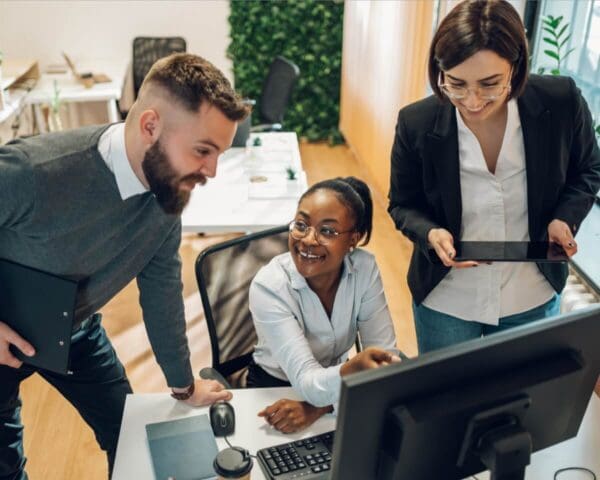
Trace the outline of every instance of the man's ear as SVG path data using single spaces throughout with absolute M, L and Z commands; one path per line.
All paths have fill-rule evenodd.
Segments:
M 362 236 L 359 232 L 353 232 L 351 236 L 351 247 L 356 248 Z
M 160 135 L 160 118 L 158 112 L 153 109 L 149 109 L 142 112 L 139 118 L 139 125 L 141 138 L 142 138 L 144 143 L 149 146 L 154 144 L 158 139 Z

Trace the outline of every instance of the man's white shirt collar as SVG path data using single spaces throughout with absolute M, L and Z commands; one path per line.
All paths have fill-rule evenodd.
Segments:
M 125 143 L 125 123 L 119 123 L 111 126 L 101 135 L 98 145 L 98 149 L 109 169 L 113 172 L 122 200 L 147 192 L 148 190 L 139 179 L 132 168 L 130 163 L 127 157 Z

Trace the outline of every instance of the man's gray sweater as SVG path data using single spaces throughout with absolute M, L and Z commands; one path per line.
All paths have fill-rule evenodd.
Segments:
M 98 141 L 107 126 L 86 128 L 18 140 L 0 148 L 0 257 L 58 275 L 78 279 L 79 285 L 74 321 L 80 322 L 101 308 L 133 279 L 137 279 L 145 325 L 154 353 L 170 387 L 188 386 L 193 381 L 186 335 L 181 282 L 181 263 L 178 252 L 181 236 L 180 217 L 163 213 L 153 194 L 149 192 L 122 200 L 113 174 L 98 151 Z

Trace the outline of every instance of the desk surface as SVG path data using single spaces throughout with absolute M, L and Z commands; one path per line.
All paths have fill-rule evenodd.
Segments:
M 91 88 L 87 88 L 77 81 L 71 72 L 58 74 L 43 73 L 34 87 L 28 94 L 25 101 L 29 104 L 49 103 L 52 99 L 54 94 L 54 81 L 60 91 L 59 98 L 65 102 L 82 102 L 116 100 L 120 98 L 127 65 L 110 62 L 93 62 L 88 70 L 85 65 L 77 65 L 79 72 L 90 71 L 97 73 L 104 73 L 110 77 L 111 82 L 95 84 Z
M 208 413 L 208 408 L 193 408 L 173 399 L 167 394 L 141 394 L 139 395 L 128 395 L 125 406 L 124 417 L 121 429 L 112 480 L 150 479 L 154 478 L 145 430 L 145 424 Z M 300 398 L 289 388 L 273 388 L 269 389 L 250 389 L 234 390 L 231 403 L 236 411 L 236 433 L 228 438 L 232 444 L 246 448 L 254 455 L 258 449 L 295 440 L 335 429 L 335 418 L 332 414 L 321 418 L 307 430 L 296 434 L 285 435 L 274 430 L 262 418 L 256 417 L 259 410 L 283 397 L 296 399 Z M 265 480 L 260 467 L 256 462 L 252 474 L 252 480 Z M 221 438 L 216 438 L 219 449 L 227 448 L 225 441 Z
M 306 175 L 302 168 L 297 138 L 294 132 L 252 134 L 251 138 L 258 136 L 262 139 L 262 146 L 256 149 L 254 158 L 250 158 L 244 148 L 231 148 L 219 158 L 216 178 L 210 179 L 205 186 L 197 186 L 193 191 L 189 202 L 182 215 L 182 228 L 184 232 L 245 232 L 258 231 L 285 224 L 292 220 L 296 210 L 298 200 L 307 187 Z M 292 167 L 298 174 L 298 180 L 293 182 L 285 182 L 286 167 Z M 249 183 L 250 176 L 268 178 L 268 182 Z
M 209 412 L 207 407 L 194 409 L 174 400 L 167 394 L 140 394 L 127 397 L 116 457 L 112 480 L 150 479 L 154 478 L 145 431 L 145 424 L 203 414 Z M 236 412 L 236 433 L 229 438 L 233 445 L 244 446 L 254 455 L 258 449 L 318 434 L 335 428 L 335 417 L 331 414 L 323 417 L 313 424 L 310 428 L 295 434 L 285 435 L 274 430 L 256 415 L 259 410 L 281 398 L 298 398 L 291 388 L 272 388 L 270 389 L 254 389 L 234 390 L 234 396 L 231 402 Z M 526 480 L 552 480 L 555 470 L 570 466 L 580 466 L 590 468 L 600 475 L 600 399 L 593 395 L 577 437 L 532 455 L 532 463 L 527 469 Z M 252 473 L 252 480 L 265 480 L 262 471 L 256 463 Z M 574 473 L 567 477 L 570 480 L 590 480 L 586 476 Z M 490 480 L 487 472 L 476 475 L 478 480 Z M 218 438 L 217 443 L 220 449 L 226 448 L 225 440 Z

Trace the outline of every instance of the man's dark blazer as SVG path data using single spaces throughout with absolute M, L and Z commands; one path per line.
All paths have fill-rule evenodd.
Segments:
M 415 244 L 408 273 L 408 283 L 415 302 L 419 305 L 450 270 L 440 263 L 434 263 L 428 248 L 427 235 L 431 228 L 446 228 L 456 241 L 460 240 L 462 214 L 457 125 L 454 106 L 448 101 L 442 102 L 432 96 L 403 108 L 399 113 L 391 159 L 391 181 L 388 210 L 397 228 Z M 523 94 L 517 100 L 525 147 L 528 202 L 529 236 L 532 241 L 547 241 L 547 226 L 554 219 L 564 220 L 575 234 L 593 204 L 596 193 L 600 187 L 600 154 L 593 129 L 591 116 L 588 107 L 572 79 L 565 77 L 531 75 Z M 568 269 L 566 264 L 538 264 L 538 268 L 556 291 L 560 293 L 565 285 Z

